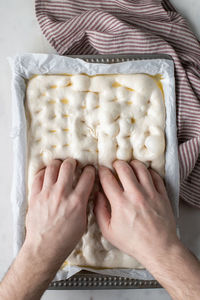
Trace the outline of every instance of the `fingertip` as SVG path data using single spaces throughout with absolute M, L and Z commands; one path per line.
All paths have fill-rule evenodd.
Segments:
M 136 159 L 133 160 L 129 163 L 133 166 L 137 166 L 140 167 L 138 166 L 145 167 L 147 170 L 147 166 L 146 166 L 144 162 L 143 164 L 143 162 Z
M 127 171 L 128 169 L 132 171 L 132 169 L 128 162 L 123 160 L 116 160 L 113 165 L 114 168 L 118 176 L 119 176 L 119 173 L 122 172 Z
M 111 170 L 108 168 L 104 166 L 99 166 L 99 171 L 98 169 L 99 173 L 99 178 L 101 179 L 106 176 L 110 174 L 111 174 Z
M 87 177 L 89 177 L 89 179 L 92 183 L 92 187 L 93 186 L 95 179 L 95 173 L 96 175 L 95 168 L 93 166 L 89 165 L 90 166 L 85 167 L 85 172 Z
M 52 159 L 48 164 L 46 167 L 46 169 L 51 168 L 55 168 L 53 169 L 60 167 L 62 165 L 63 161 L 59 159 Z
M 87 179 L 91 180 L 93 183 L 95 179 L 95 168 L 93 166 L 89 165 L 85 167 L 84 168 L 82 173 L 84 177 L 87 177 Z
M 92 165 L 87 165 L 87 167 L 86 165 L 84 169 L 93 174 L 95 174 L 95 167 Z
M 75 169 L 77 164 L 77 163 L 76 159 L 72 158 L 73 157 L 69 157 L 67 158 L 61 163 L 65 166 L 66 165 L 71 165 L 72 168 Z
M 136 163 L 140 161 L 136 159 L 133 159 L 133 161 L 132 159 L 130 163 Z
M 112 163 L 114 164 L 112 164 L 115 169 L 120 166 L 127 163 L 126 162 L 126 161 L 121 160 L 117 159 Z
M 113 161 L 112 165 L 115 169 L 115 165 L 117 165 L 119 161 L 118 159 L 117 159 Z
M 104 172 L 105 170 L 105 172 L 109 169 L 103 165 L 99 165 L 99 172 Z
M 53 159 L 52 162 L 62 163 L 63 161 L 64 160 L 58 159 Z

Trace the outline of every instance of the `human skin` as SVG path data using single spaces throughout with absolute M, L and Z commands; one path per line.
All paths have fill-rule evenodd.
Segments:
M 182 245 L 176 234 L 176 226 L 170 203 L 161 177 L 154 170 L 148 170 L 144 164 L 135 160 L 129 164 L 123 161 L 115 161 L 113 166 L 118 176 L 118 180 L 108 168 L 100 167 L 99 174 L 102 190 L 97 196 L 94 210 L 97 221 L 104 237 L 121 250 L 134 257 L 143 264 L 170 294 L 174 300 L 194 300 L 199 299 L 200 289 L 200 264 L 193 254 Z M 73 187 L 73 179 L 77 161 L 69 158 L 63 162 L 56 160 L 52 161 L 50 165 L 38 172 L 33 183 L 26 221 L 26 236 L 25 241 L 18 255 L 0 285 L 0 299 L 8 300 L 35 300 L 40 298 L 64 261 L 72 251 L 85 231 L 87 222 L 86 211 L 88 199 L 93 187 L 95 176 L 95 169 L 91 166 L 84 168 L 77 185 Z
M 39 171 L 35 177 L 32 188 L 28 211 L 26 219 L 26 236 L 25 241 L 17 257 L 9 270 L 0 286 L 0 299 L 19 300 L 25 300 L 40 299 L 40 298 L 61 265 L 79 241 L 85 230 L 87 222 L 86 211 L 88 199 L 94 183 L 95 175 L 95 171 L 94 167 L 88 166 L 84 169 L 75 188 L 72 187 L 74 173 L 76 166 L 76 161 L 73 159 L 66 159 L 63 163 L 59 160 L 55 160 L 46 168 Z

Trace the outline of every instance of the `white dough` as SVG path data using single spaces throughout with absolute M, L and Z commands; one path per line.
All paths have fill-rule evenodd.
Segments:
M 83 167 L 88 164 L 99 165 L 104 165 L 112 169 L 112 162 L 116 159 L 126 160 L 139 159 L 156 170 L 160 175 L 164 176 L 165 158 L 165 109 L 163 92 L 161 91 L 158 76 L 153 77 L 146 74 L 125 74 L 88 76 L 83 74 L 77 75 L 37 75 L 28 81 L 26 96 L 26 109 L 28 125 L 28 195 L 29 195 L 35 173 L 42 167 L 48 164 L 53 158 L 62 159 L 72 157 L 78 160 Z M 68 264 L 84 266 L 107 268 L 143 268 L 135 259 L 120 251 L 103 238 L 96 223 L 92 209 L 93 203 L 91 199 L 88 210 L 88 228 L 82 239 L 67 260 Z

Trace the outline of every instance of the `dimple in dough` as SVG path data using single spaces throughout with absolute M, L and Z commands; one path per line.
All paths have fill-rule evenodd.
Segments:
M 88 76 L 87 74 L 64 75 L 36 75 L 28 81 L 26 93 L 26 111 L 28 130 L 28 171 L 27 172 L 28 198 L 35 173 L 53 159 L 64 159 L 68 157 L 72 157 L 78 160 L 82 166 L 89 164 L 106 166 L 112 169 L 112 162 L 116 159 L 128 161 L 135 159 L 140 160 L 163 176 L 165 163 L 165 114 L 164 95 L 159 75 L 153 76 L 146 74 L 121 74 Z M 66 264 L 104 268 L 143 268 L 141 264 L 134 258 L 122 252 L 113 246 L 102 236 L 96 223 L 92 207 L 94 202 L 90 201 L 88 208 L 88 227 L 80 242 L 68 258 Z

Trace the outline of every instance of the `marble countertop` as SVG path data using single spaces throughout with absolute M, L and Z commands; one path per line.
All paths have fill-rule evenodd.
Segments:
M 48 43 L 42 34 L 34 14 L 34 0 L 20 0 L 16 1 L 10 0 L 6 0 L 1 2 L 0 15 L 0 55 L 1 77 L 0 84 L 1 97 L 0 120 L 0 134 L 1 138 L 0 155 L 0 196 L 1 194 L 0 204 L 0 280 L 2 278 L 9 266 L 12 260 L 12 210 L 10 200 L 10 196 L 12 173 L 12 141 L 10 137 L 11 123 L 11 94 L 10 90 L 11 74 L 6 57 L 21 53 L 29 52 L 42 53 L 55 53 L 55 51 Z M 66 299 L 80 299 L 84 300 L 117 299 L 127 300 L 131 299 L 144 300 L 164 300 L 171 299 L 164 289 L 157 289 L 155 290 L 122 290 L 100 291 L 47 291 L 42 298 L 43 300 Z M 200 259 L 200 211 L 185 204 L 181 204 L 180 211 L 180 229 L 183 241 Z M 199 14 L 200 8 L 200 4 L 199 0 L 171 0 L 172 4 L 187 18 L 197 37 L 200 39 L 200 19 Z

